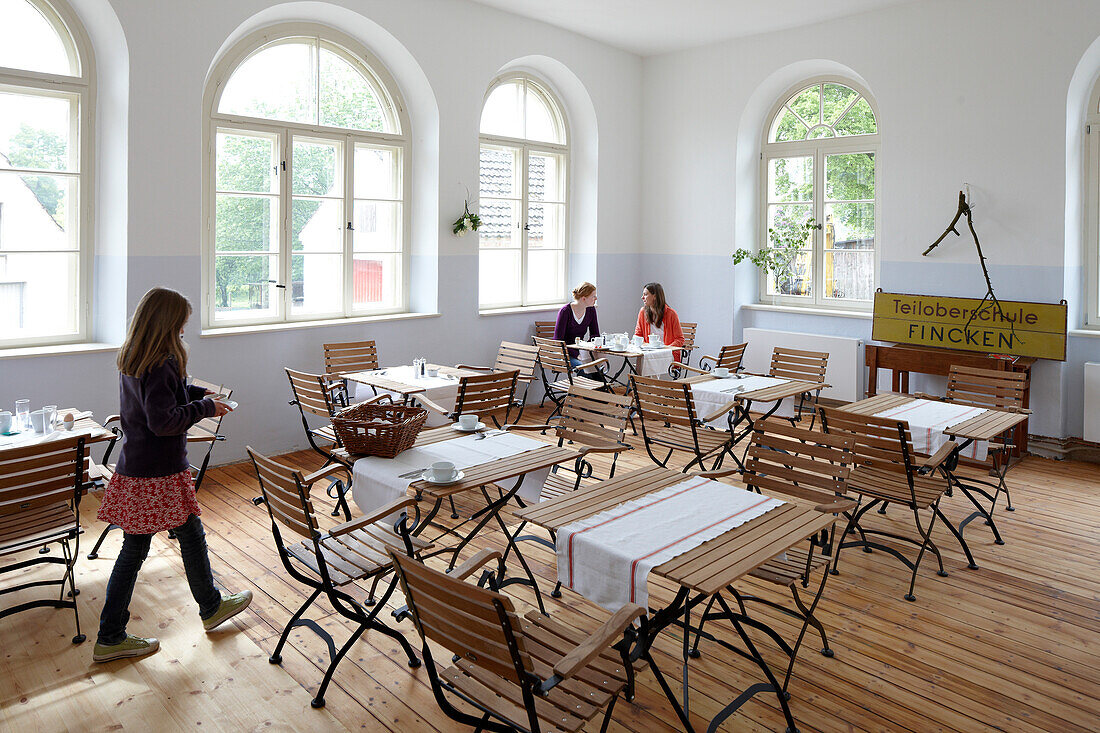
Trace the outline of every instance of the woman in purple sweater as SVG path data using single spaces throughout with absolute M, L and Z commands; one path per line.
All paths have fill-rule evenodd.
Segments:
M 186 385 L 188 351 L 181 337 L 191 311 L 190 303 L 176 291 L 156 287 L 145 294 L 136 309 L 117 359 L 120 376 L 120 415 L 124 438 L 120 458 L 108 485 L 97 518 L 120 526 L 125 536 L 108 584 L 92 661 L 101 662 L 153 653 L 160 647 L 157 639 L 127 635 L 128 609 L 140 567 L 147 556 L 153 533 L 172 529 L 179 544 L 187 579 L 207 631 L 245 609 L 251 601 L 251 591 L 225 596 L 215 587 L 186 451 L 187 430 L 203 418 L 221 416 L 232 408 L 203 388 Z
M 600 334 L 595 306 L 597 301 L 596 286 L 588 282 L 584 282 L 572 291 L 573 302 L 562 307 L 558 314 L 553 339 L 563 341 L 567 344 L 573 344 L 578 337 L 585 339 L 595 337 Z M 575 368 L 583 364 L 578 349 L 568 349 L 571 365 Z

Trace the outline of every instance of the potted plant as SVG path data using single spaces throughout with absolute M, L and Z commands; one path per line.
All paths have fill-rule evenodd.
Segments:
M 785 217 L 777 217 L 776 226 L 768 228 L 769 246 L 753 251 L 742 248 L 737 249 L 732 255 L 735 265 L 747 260 L 765 273 L 775 276 L 777 293 L 787 294 L 801 289 L 797 283 L 802 278 L 795 271 L 794 266 L 801 251 L 807 248 L 813 230 L 822 228 L 813 216 L 804 220 Z M 774 302 L 775 293 L 770 298 Z

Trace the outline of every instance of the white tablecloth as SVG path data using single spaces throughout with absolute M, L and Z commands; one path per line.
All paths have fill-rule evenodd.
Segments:
M 978 416 L 985 412 L 984 408 L 959 405 L 945 402 L 918 399 L 909 403 L 877 413 L 875 417 L 903 420 L 908 422 L 912 438 L 913 448 L 916 452 L 931 455 L 949 440 L 949 436 L 944 434 L 944 430 Z M 988 452 L 988 441 L 974 441 L 960 454 L 965 457 L 977 460 L 985 460 Z
M 713 413 L 733 400 L 738 394 L 783 384 L 790 380 L 758 375 L 747 375 L 740 378 L 733 377 L 718 379 L 692 384 L 692 392 L 698 417 L 702 418 Z M 726 429 L 728 425 L 727 417 L 723 415 L 707 424 L 718 429 Z M 762 408 L 769 409 L 770 404 Z
M 433 377 L 417 377 L 411 364 L 383 369 L 373 372 L 383 378 L 424 389 L 423 395 L 436 404 L 448 411 L 453 411 L 455 404 L 459 382 L 458 378 L 441 376 Z M 451 420 L 429 409 L 426 423 L 426 427 L 436 427 L 449 424 Z M 356 383 L 355 400 L 359 401 L 374 396 L 375 392 L 369 385 Z M 397 403 L 404 398 L 399 394 L 378 388 L 378 394 L 389 394 Z
M 67 431 L 63 429 L 44 433 L 35 433 L 32 429 L 10 435 L 0 435 L 0 449 L 5 449 L 29 446 L 69 437 L 84 436 L 88 438 L 97 438 L 111 433 L 107 430 L 102 428 L 86 428 Z
M 559 581 L 589 599 L 614 612 L 629 602 L 648 608 L 647 578 L 651 569 L 785 503 L 729 485 L 702 478 L 692 478 L 561 528 L 556 535 L 556 545 Z
M 483 439 L 470 435 L 409 449 L 392 459 L 370 456 L 360 458 L 354 463 L 352 493 L 355 502 L 363 514 L 368 514 L 389 503 L 405 496 L 409 485 L 421 476 L 401 478 L 401 474 L 428 467 L 435 461 L 451 461 L 459 470 L 543 447 L 548 443 L 508 433 L 494 433 Z M 537 502 L 550 468 L 548 468 L 527 474 L 518 493 L 526 502 Z M 511 486 L 514 479 L 509 479 L 506 486 Z

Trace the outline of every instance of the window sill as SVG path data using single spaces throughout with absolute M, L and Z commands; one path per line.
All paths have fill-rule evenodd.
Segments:
M 533 306 L 527 306 L 479 310 L 479 316 L 489 316 L 528 313 L 559 311 L 566 303 L 561 301 L 561 303 Z
M 1071 337 L 1100 338 L 1100 327 L 1093 328 L 1087 328 L 1069 329 L 1066 334 Z
M 46 356 L 61 356 L 77 354 L 111 352 L 119 350 L 119 345 L 96 342 L 86 343 L 35 346 L 31 347 L 0 349 L 0 359 Z
M 778 312 L 817 316 L 839 317 L 871 320 L 874 314 L 870 311 L 863 311 L 836 309 L 814 308 L 795 306 L 760 304 L 746 304 L 741 306 L 742 309 Z
M 442 313 L 398 313 L 382 315 L 320 320 L 252 325 L 207 327 L 201 331 L 200 338 L 206 338 L 256 333 L 275 332 L 320 327 L 350 325 L 366 323 L 375 323 L 440 317 Z

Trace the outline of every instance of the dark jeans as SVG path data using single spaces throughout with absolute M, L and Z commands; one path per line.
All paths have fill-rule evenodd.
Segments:
M 97 641 L 100 645 L 111 645 L 121 643 L 126 637 L 126 626 L 130 616 L 128 609 L 139 571 L 148 553 L 153 534 L 124 534 L 123 544 L 115 563 L 107 588 Z M 191 592 L 199 606 L 200 616 L 204 619 L 213 615 L 221 604 L 221 595 L 213 581 L 202 522 L 193 513 L 184 524 L 174 530 L 179 546 Z

